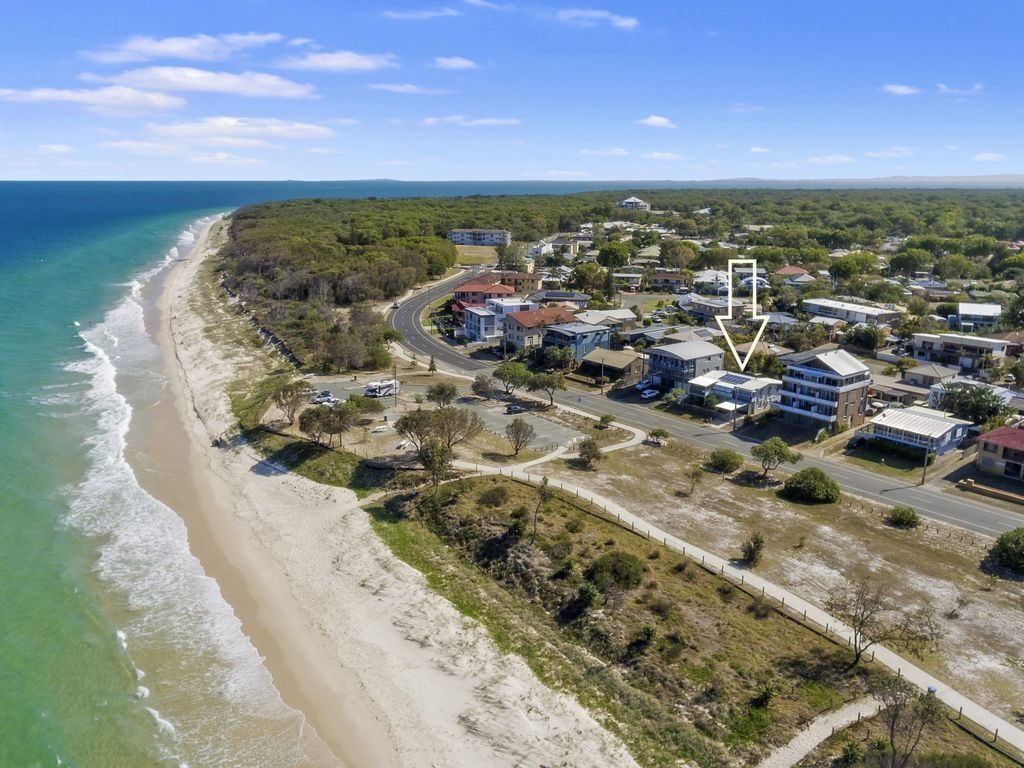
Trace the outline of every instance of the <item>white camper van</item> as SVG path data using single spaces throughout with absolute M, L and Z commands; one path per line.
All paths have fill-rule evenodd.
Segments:
M 364 396 L 371 397 L 386 397 L 396 395 L 400 392 L 400 382 L 396 380 L 385 380 L 387 381 L 368 382 L 365 386 L 363 392 Z

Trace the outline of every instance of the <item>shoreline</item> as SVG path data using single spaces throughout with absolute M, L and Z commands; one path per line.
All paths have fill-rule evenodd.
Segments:
M 271 470 L 249 447 L 212 448 L 211 441 L 234 424 L 224 389 L 259 352 L 218 344 L 206 336 L 206 320 L 193 306 L 213 224 L 205 225 L 188 254 L 153 282 L 146 321 L 161 352 L 169 393 L 162 413 L 147 414 L 163 424 L 146 446 L 158 471 L 139 475 L 149 491 L 180 513 L 187 526 L 190 548 L 217 584 L 262 658 L 285 704 L 299 711 L 337 760 L 322 763 L 350 768 L 408 766 L 552 764 L 607 767 L 636 765 L 623 746 L 572 698 L 544 687 L 520 658 L 499 653 L 484 630 L 428 589 L 421 574 L 398 560 L 375 535 L 353 492 Z M 213 306 L 229 323 L 235 316 Z

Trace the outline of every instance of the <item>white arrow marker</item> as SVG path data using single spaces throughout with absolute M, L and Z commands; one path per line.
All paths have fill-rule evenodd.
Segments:
M 729 259 L 728 264 L 728 301 L 729 305 L 728 314 L 724 317 L 716 315 L 715 319 L 723 333 L 726 341 L 742 373 L 745 369 L 752 354 L 755 350 L 767 325 L 768 319 L 766 315 L 756 314 L 758 310 L 757 295 L 757 259 Z M 751 272 L 752 278 L 751 282 L 752 302 L 755 314 L 750 317 L 755 320 L 762 319 L 761 324 L 752 343 L 745 356 L 741 357 L 736 348 L 724 321 L 733 321 L 733 275 L 735 266 L 749 264 L 752 268 Z

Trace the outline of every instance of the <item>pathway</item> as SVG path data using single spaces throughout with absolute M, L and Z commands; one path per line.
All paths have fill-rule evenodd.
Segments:
M 867 719 L 876 715 L 879 709 L 879 702 L 871 697 L 866 697 L 833 711 L 825 713 L 814 720 L 787 744 L 777 749 L 763 759 L 757 768 L 791 768 L 837 731 L 841 730 L 863 718 Z

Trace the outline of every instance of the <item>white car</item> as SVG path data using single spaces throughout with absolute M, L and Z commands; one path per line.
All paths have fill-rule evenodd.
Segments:
M 335 399 L 334 395 L 329 390 L 323 390 L 313 395 L 310 399 L 310 404 L 329 404 L 331 400 Z
M 647 389 L 640 394 L 641 398 L 645 400 L 649 400 L 660 396 L 660 391 L 656 389 Z
M 400 308 L 401 305 L 400 302 L 395 301 L 392 305 L 392 309 L 396 309 Z
M 642 392 L 651 388 L 652 382 L 650 379 L 643 379 L 635 385 L 635 391 Z

